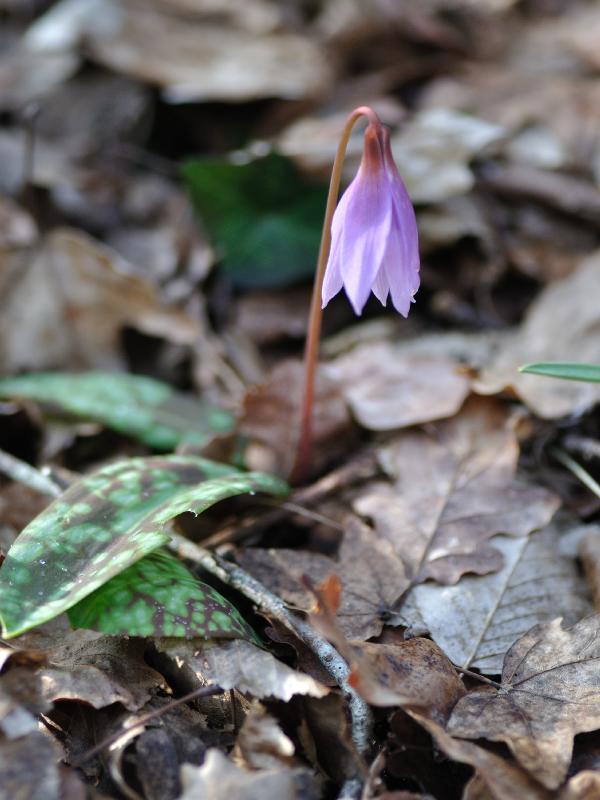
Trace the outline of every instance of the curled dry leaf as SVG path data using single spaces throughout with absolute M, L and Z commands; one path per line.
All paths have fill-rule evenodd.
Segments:
M 528 407 L 540 417 L 553 419 L 570 414 L 581 414 L 600 400 L 600 384 L 560 380 L 519 373 L 517 367 L 530 362 L 557 361 L 594 362 L 598 360 L 598 344 L 597 333 L 600 322 L 600 308 L 597 302 L 597 288 L 600 283 L 600 253 L 596 252 L 582 262 L 573 274 L 546 287 L 531 305 L 521 326 L 504 344 L 497 355 L 483 371 L 475 384 L 476 391 L 485 394 L 493 394 L 511 387 Z
M 393 485 L 377 482 L 367 486 L 353 503 L 358 514 L 373 519 L 378 536 L 388 541 L 404 564 L 407 576 L 414 584 L 430 578 L 444 584 L 454 584 L 466 571 L 481 574 L 496 571 L 502 567 L 503 559 L 499 551 L 487 543 L 494 534 L 503 533 L 521 537 L 547 524 L 558 507 L 559 500 L 547 490 L 519 482 L 515 476 L 518 454 L 518 442 L 506 409 L 494 401 L 472 398 L 458 416 L 425 431 L 403 432 L 378 452 L 383 469 L 395 480 Z
M 542 786 L 525 771 L 496 754 L 470 742 L 458 740 L 449 735 L 437 722 L 414 712 L 410 712 L 411 716 L 431 734 L 439 748 L 452 759 L 472 766 L 489 793 L 482 796 L 486 799 L 499 800 L 553 800 L 555 795 Z M 479 796 L 465 795 L 464 800 L 474 800 Z
M 258 701 L 253 701 L 240 730 L 233 753 L 233 757 L 238 764 L 242 764 L 249 769 L 274 769 L 293 766 L 295 749 L 293 742 L 284 734 L 274 717 L 268 714 L 264 706 Z
M 307 800 L 315 800 L 318 795 L 313 776 L 308 770 L 284 768 L 251 772 L 236 766 L 223 754 L 218 749 L 208 749 L 204 763 L 200 768 L 185 763 L 181 769 L 181 780 L 183 791 L 177 800 L 195 800 L 204 797 L 214 800 L 264 800 L 274 798 L 281 800 L 296 800 L 300 795 Z
M 455 359 L 448 355 L 430 355 L 411 352 L 388 342 L 361 344 L 348 353 L 328 363 L 324 369 L 326 375 L 338 384 L 359 423 L 370 430 L 390 430 L 453 416 L 459 409 L 470 391 L 471 379 L 468 373 Z
M 66 229 L 59 229 L 50 234 L 35 253 L 20 253 L 16 257 L 0 256 L 0 342 L 0 369 L 9 373 L 22 369 L 30 370 L 62 367 L 114 367 L 120 364 L 120 333 L 128 325 L 179 344 L 191 344 L 197 340 L 199 333 L 197 324 L 184 313 L 162 307 L 156 289 L 146 281 L 131 274 L 127 264 L 112 251 L 82 233 Z
M 352 645 L 351 649 L 354 659 L 352 666 L 351 683 L 359 694 L 373 706 L 400 706 L 426 709 L 428 715 L 444 724 L 458 701 L 465 693 L 464 687 L 454 667 L 439 647 L 432 641 L 422 638 L 415 638 L 395 644 L 364 643 L 359 646 Z
M 344 536 L 336 559 L 318 553 L 282 548 L 267 550 L 249 547 L 237 555 L 241 565 L 277 594 L 293 605 L 307 611 L 314 607 L 314 595 L 305 588 L 301 578 L 306 574 L 315 585 L 334 572 L 342 583 L 341 600 L 337 613 L 337 622 L 343 634 L 350 639 L 367 639 L 380 633 L 385 621 L 393 621 L 390 609 L 408 585 L 402 561 L 388 541 L 376 536 L 374 531 L 349 514 L 345 521 Z
M 240 431 L 267 447 L 269 453 L 260 456 L 269 460 L 268 464 L 261 463 L 260 469 L 285 476 L 289 475 L 293 465 L 299 435 L 300 407 L 304 382 L 304 366 L 298 361 L 286 360 L 277 365 L 265 382 L 252 388 L 245 397 L 243 414 L 239 426 Z M 330 460 L 338 448 L 346 444 L 351 421 L 344 400 L 337 385 L 320 370 L 316 379 L 313 430 L 313 461 L 317 463 Z
M 202 683 L 213 683 L 225 690 L 235 688 L 256 698 L 272 697 L 286 701 L 298 694 L 322 698 L 329 690 L 309 676 L 296 671 L 279 661 L 268 652 L 244 640 L 234 640 L 227 642 L 212 643 L 201 640 L 190 641 L 171 639 L 158 639 L 157 648 L 178 664 L 184 664 L 194 671 Z
M 50 701 L 71 700 L 86 703 L 95 708 L 103 708 L 114 703 L 120 703 L 131 712 L 143 707 L 150 698 L 153 691 L 164 685 L 164 679 L 144 662 L 145 645 L 143 640 L 99 635 L 89 631 L 77 631 L 69 636 L 67 641 L 48 654 L 49 665 L 38 671 L 43 697 Z
M 505 657 L 501 689 L 486 687 L 471 693 L 458 702 L 448 724 L 448 733 L 465 738 L 483 738 L 506 743 L 522 766 L 547 788 L 554 789 L 564 780 L 570 763 L 574 736 L 579 733 L 595 730 L 600 726 L 600 673 L 597 666 L 600 655 L 600 616 L 584 618 L 571 628 L 563 629 L 560 619 L 535 626 L 512 646 Z
M 559 539 L 578 523 L 571 516 L 560 516 L 544 529 L 525 538 L 494 537 L 490 544 L 503 554 L 504 565 L 497 573 L 481 576 L 464 576 L 455 586 L 442 586 L 431 583 L 421 584 L 413 589 L 411 597 L 424 624 L 452 662 L 465 668 L 475 667 L 488 674 L 500 674 L 507 649 L 533 625 L 553 619 L 560 613 L 570 625 L 592 611 L 587 586 L 573 559 L 559 553 Z

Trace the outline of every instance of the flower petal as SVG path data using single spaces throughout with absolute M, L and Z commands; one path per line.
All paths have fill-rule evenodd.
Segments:
M 338 223 L 341 228 L 339 240 L 341 272 L 346 292 L 357 316 L 361 314 L 383 260 L 392 223 L 392 200 L 383 171 L 374 176 L 360 172 L 342 198 L 338 207 Z
M 398 202 L 398 198 L 394 197 L 393 208 L 393 223 L 384 258 L 383 268 L 388 280 L 393 304 L 397 311 L 407 317 L 413 297 L 420 284 L 419 269 L 418 236 L 412 206 L 406 194 L 408 205 Z
M 325 308 L 331 299 L 342 289 L 343 281 L 340 266 L 340 251 L 339 246 L 332 244 L 329 257 L 325 272 L 321 295 L 322 304 L 321 308 Z

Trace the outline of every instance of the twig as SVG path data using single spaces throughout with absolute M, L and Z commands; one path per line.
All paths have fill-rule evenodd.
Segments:
M 71 766 L 77 768 L 106 748 L 114 744 L 124 737 L 130 736 L 133 731 L 144 726 L 153 719 L 163 715 L 178 706 L 197 698 L 209 696 L 217 694 L 224 694 L 223 690 L 219 686 L 212 685 L 200 687 L 169 703 L 165 706 L 147 713 L 139 718 L 135 723 L 105 738 L 93 747 L 71 762 Z
M 293 503 L 297 508 L 291 513 L 298 513 L 297 509 L 301 504 L 305 517 L 311 512 L 306 507 L 317 503 L 331 494 L 354 483 L 373 477 L 379 470 L 374 453 L 370 450 L 366 450 L 350 461 L 321 478 L 309 486 L 297 490 L 291 495 L 290 502 L 279 504 L 273 510 L 246 518 L 241 524 L 237 522 L 220 529 L 202 541 L 202 545 L 208 549 L 243 539 L 290 515 L 290 507 Z M 326 520 L 327 524 L 331 524 L 332 520 Z
M 17 482 L 28 486 L 36 491 L 54 497 L 58 497 L 63 492 L 63 488 L 58 485 L 50 476 L 5 451 L 0 449 L 0 472 L 8 476 Z
M 290 611 L 282 600 L 241 568 L 198 546 L 184 537 L 173 533 L 169 547 L 180 556 L 196 563 L 228 585 L 236 589 L 266 612 L 290 629 L 314 652 L 324 667 L 335 680 L 346 696 L 351 718 L 352 740 L 359 754 L 364 757 L 370 748 L 373 721 L 370 708 L 348 683 L 350 671 L 348 666 L 334 647 L 314 630 L 308 623 Z

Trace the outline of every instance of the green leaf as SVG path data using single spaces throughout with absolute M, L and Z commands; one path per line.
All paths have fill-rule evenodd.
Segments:
M 600 365 L 570 362 L 539 362 L 525 365 L 519 368 L 519 372 L 558 378 L 562 379 L 589 382 L 600 382 Z
M 143 376 L 128 374 L 90 372 L 77 374 L 59 373 L 37 373 L 11 378 L 0 379 L 0 398 L 25 398 L 55 407 L 71 415 L 100 422 L 112 429 L 140 440 L 148 446 L 158 450 L 173 450 L 181 443 L 201 445 L 215 434 L 229 433 L 234 427 L 234 418 L 228 411 L 207 406 L 200 401 L 174 391 L 168 384 Z
M 271 476 L 259 473 L 242 473 L 226 465 L 191 456 L 166 456 L 162 457 L 129 459 L 109 465 L 79 480 L 28 525 L 13 544 L 0 570 L 0 616 L 4 638 L 13 637 L 64 612 L 141 558 L 165 544 L 170 538 L 164 527 L 174 517 L 186 511 L 198 514 L 222 499 L 249 492 L 261 491 L 277 495 L 284 494 L 288 488 L 283 482 Z
M 266 157 L 241 165 L 222 160 L 188 161 L 183 168 L 183 173 L 196 209 L 222 254 L 222 270 L 240 287 L 272 287 L 288 285 L 314 273 L 326 200 L 326 186 L 304 182 L 291 160 L 272 152 Z
M 90 594 L 67 611 L 73 627 L 94 629 L 105 633 L 147 637 L 224 638 L 245 638 L 258 642 L 256 635 L 231 603 L 212 587 L 199 581 L 173 556 L 161 549 L 143 558 Z

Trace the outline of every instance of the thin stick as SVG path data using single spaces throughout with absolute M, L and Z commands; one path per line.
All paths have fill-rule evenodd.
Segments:
M 17 482 L 23 484 L 40 493 L 48 495 L 52 497 L 56 497 L 62 494 L 63 490 L 53 479 L 28 463 L 17 458 L 11 454 L 5 451 L 0 449 L 0 472 L 8 476 Z
M 171 532 L 170 548 L 180 556 L 196 563 L 228 585 L 236 589 L 256 604 L 264 611 L 291 630 L 314 652 L 325 669 L 335 680 L 346 696 L 348 703 L 351 717 L 352 739 L 359 754 L 364 757 L 370 748 L 373 720 L 370 708 L 348 683 L 350 672 L 348 665 L 333 646 L 316 632 L 306 621 L 291 612 L 280 598 L 239 567 L 200 547 L 184 537 Z
M 341 180 L 343 163 L 349 139 L 355 124 L 361 116 L 366 116 L 373 125 L 381 126 L 379 119 L 373 110 L 364 105 L 355 109 L 348 117 L 336 153 L 331 176 L 311 301 L 308 328 L 304 356 L 305 377 L 300 422 L 300 432 L 296 457 L 290 478 L 291 482 L 296 484 L 305 480 L 308 474 L 312 447 L 312 417 L 315 377 L 321 331 L 322 315 L 322 290 L 331 244 L 331 225 L 338 198 Z
M 109 736 L 71 762 L 71 767 L 78 767 L 99 753 L 106 748 L 114 744 L 125 736 L 129 736 L 135 729 L 142 727 L 151 720 L 164 714 L 176 707 L 197 698 L 220 694 L 224 694 L 223 690 L 218 686 L 211 685 L 209 686 L 204 686 L 192 691 L 163 707 L 147 713 L 139 718 L 136 722 L 128 727 Z
M 563 450 L 554 447 L 549 450 L 551 455 L 568 469 L 594 494 L 600 498 L 600 485 L 589 472 Z

